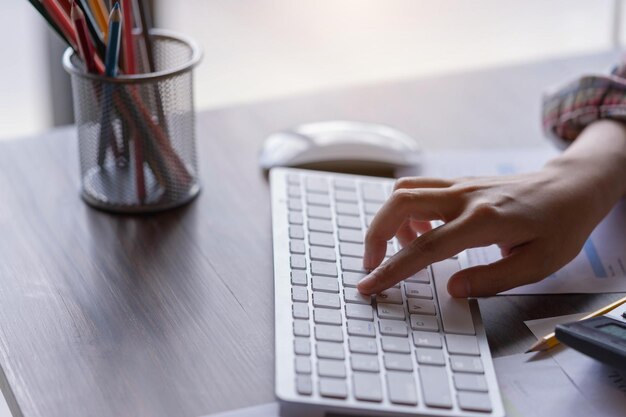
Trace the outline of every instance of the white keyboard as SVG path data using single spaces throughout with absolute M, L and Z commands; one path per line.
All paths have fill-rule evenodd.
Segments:
M 505 416 L 487 342 L 476 302 L 451 298 L 446 289 L 447 279 L 460 268 L 456 258 L 437 263 L 374 297 L 362 296 L 354 287 L 365 274 L 362 264 L 364 234 L 373 216 L 391 192 L 394 182 L 388 179 L 280 168 L 270 172 L 275 282 L 276 395 L 283 402 L 319 407 L 328 411 L 364 415 L 475 416 Z M 391 256 L 398 248 L 397 241 L 389 242 L 387 256 Z

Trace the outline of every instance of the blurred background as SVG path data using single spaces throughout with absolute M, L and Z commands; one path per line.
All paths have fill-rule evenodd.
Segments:
M 205 57 L 196 74 L 196 102 L 199 109 L 216 108 L 316 91 L 425 75 L 464 71 L 484 67 L 507 65 L 546 58 L 582 54 L 617 47 L 623 37 L 619 30 L 621 19 L 621 0 L 529 0 L 514 2 L 491 0 L 456 1 L 380 0 L 328 0 L 306 1 L 270 0 L 154 0 L 156 25 L 186 33 L 197 39 L 204 49 Z M 3 58 L 0 68 L 0 139 L 20 137 L 72 122 L 68 82 L 61 65 L 62 44 L 49 30 L 26 0 L 3 0 L 3 11 L 0 15 L 0 53 Z
M 407 0 L 327 0 L 305 1 L 281 0 L 154 0 L 156 25 L 183 32 L 197 39 L 204 49 L 205 59 L 196 72 L 196 101 L 199 109 L 210 109 L 272 99 L 315 91 L 350 87 L 356 85 L 520 63 L 548 58 L 585 54 L 619 47 L 623 40 L 621 0 L 528 0 L 515 2 L 495 0 L 474 0 L 467 2 L 448 0 L 429 1 Z M 26 0 L 2 0 L 3 8 L 0 20 L 0 140 L 23 137 L 71 122 L 70 92 L 67 78 L 61 66 L 62 45 Z M 10 416 L 0 394 L 0 417 Z

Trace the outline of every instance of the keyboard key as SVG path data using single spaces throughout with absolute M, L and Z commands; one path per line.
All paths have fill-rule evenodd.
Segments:
M 292 294 L 292 299 L 293 301 L 302 302 L 308 302 L 308 291 L 306 287 L 297 286 L 293 286 L 291 290 Z
M 413 370 L 413 362 L 410 355 L 404 354 L 390 353 L 384 354 L 384 359 L 385 369 L 390 370 L 410 372 Z
M 335 247 L 335 241 L 333 235 L 328 233 L 316 232 L 310 232 L 309 235 L 309 244 L 316 246 L 321 246 L 333 248 Z
M 333 248 L 318 246 L 310 246 L 310 256 L 312 260 L 316 260 L 330 262 L 336 262 L 336 256 L 335 249 Z
M 303 225 L 304 221 L 303 220 L 303 216 L 301 213 L 297 212 L 289 212 L 288 218 L 289 224 L 296 225 Z
M 373 309 L 370 305 L 349 304 L 345 304 L 346 314 L 347 319 L 354 319 L 372 321 L 374 317 L 373 313 Z
M 310 336 L 310 329 L 309 325 L 308 320 L 294 320 L 293 323 L 293 332 L 295 336 L 301 336 L 306 337 Z
M 486 379 L 483 375 L 475 374 L 471 374 L 457 373 L 453 375 L 455 387 L 459 390 L 470 391 L 484 392 L 488 392 L 488 388 Z
M 306 200 L 307 200 L 307 204 L 311 205 L 326 206 L 330 206 L 330 198 L 328 195 L 322 194 L 318 194 L 310 193 L 309 195 L 308 193 Z
M 378 317 L 383 319 L 405 320 L 405 316 L 404 307 L 401 305 L 389 304 L 385 303 L 377 304 Z
M 353 386 L 355 398 L 359 400 L 377 402 L 382 401 L 382 390 L 380 378 L 377 374 L 369 373 L 353 372 Z
M 329 220 L 333 218 L 332 217 L 331 211 L 329 207 L 319 206 L 308 206 L 307 209 L 307 213 L 309 218 L 313 218 Z
M 358 320 L 347 320 L 347 328 L 348 334 L 352 336 L 356 336 L 375 337 L 376 333 L 375 327 L 373 322 L 370 322 Z
M 359 217 L 348 216 L 344 215 L 338 215 L 337 218 L 337 223 L 338 227 L 343 228 L 362 230 L 362 226 L 361 221 Z
M 346 257 L 341 259 L 341 267 L 343 271 L 366 273 L 366 271 L 363 266 L 363 259 L 361 258 Z
M 293 304 L 292 309 L 293 317 L 296 319 L 308 319 L 309 317 L 309 307 L 307 303 L 306 303 L 297 302 Z
M 299 185 L 292 185 L 288 187 L 287 192 L 287 193 L 289 197 L 300 198 L 302 193 Z
M 461 335 L 449 334 L 445 336 L 447 348 L 449 353 L 454 354 L 460 354 L 478 356 L 480 355 L 480 352 L 477 340 L 475 336 L 465 335 Z
M 445 408 L 452 408 L 452 401 L 447 372 L 444 367 L 420 366 L 418 369 L 420 380 L 420 384 L 422 388 L 424 401 L 427 406 Z
M 491 412 L 492 410 L 491 402 L 487 394 L 466 392 L 459 392 L 457 396 L 460 408 L 464 410 L 472 411 L 487 412 Z
M 307 226 L 309 231 L 315 231 L 319 232 L 332 233 L 334 229 L 332 222 L 330 220 L 318 219 L 309 219 Z
M 319 378 L 319 385 L 320 395 L 325 397 L 338 398 L 347 398 L 347 386 L 345 381 L 341 379 L 331 378 Z
M 317 362 L 318 370 L 318 376 L 322 377 L 345 378 L 346 376 L 345 362 L 343 360 L 321 359 Z
M 441 336 L 437 333 L 421 331 L 414 331 L 412 335 L 413 337 L 413 342 L 416 347 L 438 348 L 442 348 L 442 343 Z
M 408 299 L 407 302 L 409 314 L 435 315 L 436 315 L 436 310 L 434 302 L 429 300 L 417 299 Z
M 291 240 L 290 243 L 290 253 L 295 254 L 300 254 L 304 255 L 305 253 L 305 245 L 303 240 Z
M 302 203 L 300 199 L 301 198 L 290 198 L 288 201 L 288 209 L 291 211 L 302 211 L 303 207 Z
M 311 361 L 309 357 L 301 356 L 297 356 L 295 359 L 295 370 L 297 374 L 311 374 L 312 370 Z
M 344 288 L 344 299 L 346 303 L 366 304 L 369 305 L 371 304 L 372 300 L 371 296 L 362 294 L 354 288 Z
M 345 359 L 345 354 L 344 349 L 342 343 L 326 342 L 316 342 L 316 353 L 318 358 L 329 359 Z
M 342 280 L 344 287 L 356 287 L 359 281 L 367 275 L 363 273 L 347 272 L 342 272 Z
M 410 347 L 408 341 L 408 339 L 399 337 L 386 336 L 381 337 L 382 348 L 384 352 L 405 353 L 410 353 Z
M 308 338 L 299 337 L 295 337 L 294 340 L 294 352 L 298 355 L 304 355 L 306 356 L 311 354 L 311 346 L 310 342 Z
M 481 359 L 478 357 L 461 356 L 455 355 L 450 355 L 450 361 L 451 367 L 454 372 L 463 372 L 470 373 L 483 374 L 484 372 L 483 365 Z
M 356 336 L 349 336 L 349 346 L 350 352 L 355 353 L 376 354 L 378 350 L 377 348 L 376 339 L 360 337 Z
M 396 288 L 389 288 L 376 295 L 376 299 L 378 303 L 403 304 L 402 295 L 400 289 Z M 404 319 L 404 315 L 402 315 L 402 319 Z
M 290 174 L 288 175 L 287 176 L 287 184 L 290 185 L 300 185 L 300 176 L 297 174 Z
M 435 316 L 429 316 L 411 314 L 410 319 L 411 328 L 414 330 L 435 331 L 439 330 L 437 319 Z
M 339 202 L 350 202 L 354 203 L 358 202 L 358 197 L 355 191 L 351 190 L 337 190 L 335 193 L 335 200 Z
M 433 273 L 435 284 L 435 289 L 437 294 L 442 320 L 443 329 L 445 332 L 463 334 L 475 334 L 472 315 L 470 309 L 468 299 L 455 298 L 451 297 L 447 290 L 447 283 L 449 278 L 460 269 L 458 261 L 449 259 L 432 264 Z
M 364 212 L 371 215 L 375 214 L 379 211 L 382 206 L 382 203 L 379 203 L 367 202 L 365 203 L 364 204 Z
M 352 191 L 356 190 L 356 184 L 353 180 L 340 178 L 338 178 L 334 180 L 334 186 L 336 189 L 347 190 L 352 190 Z
M 343 242 L 339 245 L 341 257 L 349 256 L 347 257 L 356 257 L 362 259 L 364 252 L 364 244 L 359 244 Z
M 296 388 L 297 392 L 301 395 L 311 395 L 312 393 L 312 380 L 310 376 L 306 375 L 298 375 L 296 378 Z
M 301 255 L 291 255 L 290 261 L 292 270 L 293 269 L 306 269 L 306 260 L 305 256 Z
M 306 286 L 308 282 L 306 272 L 301 270 L 293 270 L 295 271 L 291 271 L 291 281 L 292 285 L 295 285 Z
M 411 298 L 432 299 L 433 297 L 432 290 L 429 284 L 425 284 L 415 283 L 409 282 L 405 282 L 404 286 L 405 288 L 405 293 L 407 298 Z
M 387 200 L 387 194 L 382 184 L 372 183 L 364 183 L 361 187 L 362 196 L 365 201 L 370 201 L 382 203 Z
M 337 279 L 328 277 L 314 276 L 312 279 L 312 287 L 313 291 L 319 291 L 333 293 L 339 293 L 339 287 Z
M 390 401 L 395 404 L 413 405 L 413 406 L 417 405 L 417 401 L 416 384 L 413 376 L 411 373 L 397 372 L 388 372 L 386 376 L 387 386 Z
M 427 269 L 424 269 L 419 271 L 415 274 L 405 280 L 407 282 L 423 283 L 426 284 L 430 283 L 430 276 Z
M 329 190 L 328 182 L 325 178 L 321 177 L 313 176 L 307 176 L 305 182 L 305 187 L 308 192 L 327 194 Z
M 389 320 L 379 319 L 379 327 L 381 335 L 395 336 L 406 337 L 408 334 L 408 330 L 405 322 L 394 320 Z
M 335 263 L 316 261 L 311 261 L 311 271 L 313 275 L 318 275 L 334 277 L 338 276 L 337 268 Z
M 315 325 L 315 336 L 316 340 L 321 341 L 343 342 L 343 330 L 340 326 L 320 325 Z
M 445 366 L 445 360 L 441 349 L 416 348 L 416 357 L 419 364 L 430 365 Z
M 314 311 L 314 322 L 317 324 L 321 324 L 342 325 L 342 319 L 340 310 L 336 310 L 321 308 L 315 308 Z
M 376 373 L 380 371 L 379 366 L 378 357 L 373 355 L 357 354 L 351 354 L 351 366 L 353 371 L 376 372 Z
M 358 230 L 348 229 L 344 229 L 340 228 L 338 231 L 338 238 L 340 242 L 360 243 L 362 244 L 364 240 L 362 232 Z
M 313 292 L 313 303 L 314 307 L 321 307 L 335 309 L 340 309 L 341 305 L 339 294 L 335 294 L 323 292 Z

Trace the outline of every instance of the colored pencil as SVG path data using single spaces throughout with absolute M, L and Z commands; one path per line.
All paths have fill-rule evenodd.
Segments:
M 95 48 L 97 52 L 100 57 L 104 58 L 105 52 L 105 46 L 100 29 L 99 29 L 92 12 L 87 3 L 87 0 L 75 0 L 75 2 L 84 14 L 86 23 L 93 42 Z
M 90 8 L 101 33 L 103 34 L 106 33 L 108 27 L 107 18 L 107 12 L 106 8 L 103 3 L 99 0 L 87 0 Z M 106 43 L 106 37 L 103 36 L 103 37 Z
M 78 41 L 79 52 L 85 64 L 87 71 L 91 73 L 97 73 L 98 71 L 94 58 L 94 48 L 88 33 L 87 25 L 85 21 L 85 17 L 81 9 L 74 2 L 71 9 L 71 18 L 74 23 Z
M 71 13 L 71 5 L 70 0 L 57 0 L 58 3 L 68 17 Z
M 123 24 L 123 61 L 126 74 L 136 74 L 135 52 L 133 34 L 133 13 L 132 0 L 122 0 L 121 4 L 124 23 Z
M 28 0 L 30 3 L 39 13 L 47 22 L 57 35 L 67 43 L 71 46 L 71 44 L 69 40 L 65 34 L 61 30 L 55 21 L 51 17 L 48 12 L 43 6 L 39 0 Z
M 63 11 L 59 5 L 52 0 L 42 0 L 41 2 L 42 6 L 46 9 L 50 17 L 58 26 L 60 30 L 65 36 L 65 38 L 75 51 L 78 51 L 76 36 L 74 29 L 71 22 L 69 18 Z

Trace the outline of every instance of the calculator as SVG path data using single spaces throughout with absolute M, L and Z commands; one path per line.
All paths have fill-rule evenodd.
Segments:
M 622 370 L 626 370 L 626 304 L 622 304 L 605 315 L 571 323 L 557 325 L 555 333 L 558 340 L 574 349 L 609 365 Z

